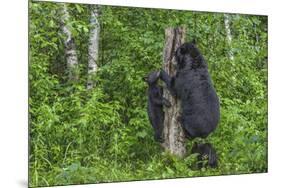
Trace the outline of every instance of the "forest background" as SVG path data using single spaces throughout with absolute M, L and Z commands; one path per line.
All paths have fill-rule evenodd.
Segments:
M 30 47 L 29 78 L 29 110 L 30 148 L 29 165 L 30 186 L 40 186 L 154 179 L 233 174 L 267 172 L 267 16 L 261 16 L 215 13 L 103 6 L 38 2 L 31 2 L 30 7 L 29 43 Z M 210 73 L 221 103 L 221 119 L 218 129 L 206 139 L 216 147 L 219 158 L 219 167 L 215 169 L 204 168 L 200 170 L 193 168 L 196 156 L 190 155 L 183 159 L 175 157 L 164 151 L 153 139 L 153 131 L 147 116 L 146 84 L 142 78 L 153 70 L 159 70 L 163 64 L 164 30 L 168 27 L 182 26 L 186 27 L 188 40 L 195 38 L 202 53 L 207 61 Z M 187 149 L 191 148 L 193 142 L 187 142 Z

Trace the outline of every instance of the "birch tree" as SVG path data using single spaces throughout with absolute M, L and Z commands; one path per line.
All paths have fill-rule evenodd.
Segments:
M 228 52 L 229 58 L 232 62 L 234 59 L 234 57 L 232 49 L 232 36 L 230 26 L 230 16 L 228 14 L 224 14 L 224 22 L 226 34 L 227 41 L 229 48 L 230 48 Z
M 67 64 L 67 68 L 69 80 L 77 80 L 78 78 L 78 60 L 77 56 L 76 47 L 74 41 L 69 25 L 69 13 L 66 4 L 63 3 L 60 8 L 60 13 L 61 17 L 60 22 L 61 20 L 61 28 L 62 32 L 65 37 L 64 40 L 65 52 Z
M 183 129 L 179 121 L 178 121 L 181 110 L 181 105 L 179 99 L 173 97 L 165 87 L 163 92 L 164 97 L 170 101 L 171 107 L 168 108 L 164 107 L 165 118 L 164 121 L 164 128 L 163 132 L 164 136 L 164 140 L 163 147 L 172 153 L 176 155 L 181 157 L 185 156 L 186 152 L 185 141 L 186 141 Z M 165 31 L 165 44 L 163 56 L 163 68 L 170 76 L 174 76 L 176 74 L 176 70 L 173 65 L 176 63 L 174 57 L 175 50 L 182 44 L 184 43 L 185 30 L 180 27 L 176 28 L 167 28 Z
M 90 34 L 89 38 L 88 55 L 89 58 L 88 63 L 88 72 L 87 89 L 92 89 L 94 86 L 94 82 L 93 77 L 96 72 L 98 67 L 97 65 L 98 57 L 99 39 L 100 29 L 100 25 L 98 19 L 99 13 L 99 9 L 98 5 L 94 5 L 96 6 L 91 7 L 90 27 Z

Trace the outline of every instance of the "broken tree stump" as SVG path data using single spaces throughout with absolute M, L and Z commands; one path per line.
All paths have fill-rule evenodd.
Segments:
M 184 132 L 178 120 L 178 118 L 181 112 L 181 105 L 179 100 L 171 95 L 166 87 L 164 87 L 163 92 L 163 96 L 171 102 L 171 108 L 164 107 L 165 118 L 164 121 L 164 129 L 163 131 L 164 143 L 161 145 L 172 154 L 183 158 L 186 154 L 185 140 L 186 141 Z M 165 43 L 163 55 L 163 69 L 167 72 L 169 76 L 174 76 L 176 73 L 175 64 L 175 60 L 174 55 L 176 50 L 180 45 L 184 43 L 185 37 L 185 31 L 183 27 L 178 27 L 176 28 L 167 28 L 165 31 Z

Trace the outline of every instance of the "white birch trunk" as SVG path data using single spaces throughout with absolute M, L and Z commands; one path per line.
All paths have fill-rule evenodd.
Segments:
M 66 4 L 62 4 L 61 9 L 60 7 L 61 19 L 61 29 L 66 38 L 64 40 L 65 52 L 67 64 L 67 69 L 69 76 L 69 80 L 77 80 L 78 78 L 78 60 L 76 50 L 76 48 L 72 34 L 68 25 L 69 19 L 69 13 Z
M 90 33 L 88 50 L 88 54 L 89 58 L 88 63 L 88 72 L 87 89 L 92 89 L 94 86 L 94 82 L 93 77 L 96 72 L 98 68 L 97 63 L 98 59 L 99 39 L 100 29 L 100 25 L 98 19 L 99 14 L 98 16 L 99 7 L 97 5 L 93 7 L 92 8 L 91 12 L 90 25 Z
M 230 47 L 230 49 L 228 53 L 230 60 L 233 61 L 234 59 L 234 57 L 233 52 L 231 47 L 232 45 L 232 36 L 229 21 L 230 23 L 230 18 L 228 14 L 224 14 L 224 22 L 226 34 L 228 46 Z
M 185 140 L 186 141 L 184 132 L 180 123 L 178 120 L 181 112 L 181 105 L 180 101 L 172 96 L 166 88 L 164 88 L 163 96 L 171 102 L 171 108 L 164 107 L 165 118 L 164 121 L 164 128 L 163 132 L 164 138 L 164 142 L 162 146 L 171 153 L 180 157 L 184 157 L 186 154 Z M 165 71 L 170 75 L 168 76 L 173 76 L 176 74 L 176 70 L 173 65 L 175 63 L 174 54 L 176 49 L 184 42 L 185 32 L 183 28 L 167 28 L 165 31 L 165 44 L 163 56 L 163 60 L 164 62 L 163 67 Z

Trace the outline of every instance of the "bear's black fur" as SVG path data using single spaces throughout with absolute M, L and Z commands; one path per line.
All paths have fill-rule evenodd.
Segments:
M 192 154 L 197 153 L 198 153 L 198 158 L 197 156 L 198 163 L 198 167 L 199 169 L 203 167 L 204 161 L 204 160 L 208 160 L 208 163 L 207 163 L 210 167 L 215 168 L 218 166 L 217 159 L 217 155 L 215 150 L 210 143 L 200 144 L 195 143 L 191 151 Z
M 216 92 L 214 88 L 208 71 L 206 63 L 198 48 L 196 47 L 194 43 L 185 43 L 177 49 L 175 54 L 176 62 L 176 74 L 174 77 L 170 77 L 166 72 L 162 70 L 160 74 L 160 78 L 165 82 L 172 95 L 181 100 L 182 108 L 182 113 L 179 119 L 185 131 L 187 137 L 191 139 L 198 137 L 205 138 L 212 132 L 214 131 L 218 124 L 220 118 L 219 101 Z
M 150 122 L 154 130 L 154 136 L 155 140 L 159 142 L 163 142 L 164 141 L 162 136 L 163 132 L 164 115 L 163 106 L 164 105 L 168 107 L 172 106 L 171 105 L 169 101 L 163 97 L 163 88 L 157 85 L 160 73 L 159 71 L 155 72 L 151 72 L 145 79 L 148 84 L 148 114 Z

